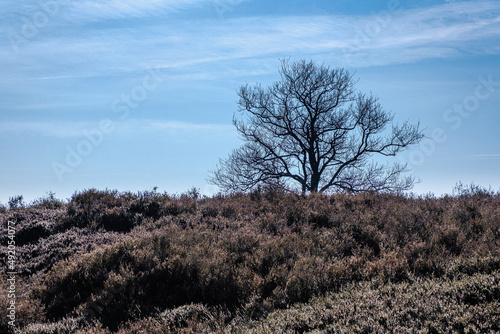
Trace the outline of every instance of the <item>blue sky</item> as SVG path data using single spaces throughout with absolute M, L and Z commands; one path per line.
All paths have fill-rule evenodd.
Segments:
M 180 193 L 194 186 L 207 195 L 218 190 L 205 181 L 211 169 L 241 143 L 231 123 L 237 100 L 236 89 L 246 82 L 268 84 L 278 79 L 279 58 L 309 59 L 335 67 L 344 67 L 354 72 L 360 91 L 377 95 L 382 105 L 396 114 L 396 121 L 420 121 L 428 138 L 396 160 L 408 161 L 414 174 L 422 180 L 413 190 L 417 193 L 449 193 L 458 181 L 500 189 L 500 20 L 500 3 L 496 1 L 362 1 L 342 0 L 338 1 L 166 0 L 143 1 L 123 0 L 53 0 L 21 1 L 0 2 L 0 202 L 6 203 L 10 196 L 23 195 L 28 202 L 51 191 L 64 200 L 76 191 L 90 188 L 138 191 L 158 187 L 161 192 Z

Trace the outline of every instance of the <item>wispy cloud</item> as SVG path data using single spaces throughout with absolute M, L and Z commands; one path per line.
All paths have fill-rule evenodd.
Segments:
M 227 124 L 202 124 L 190 123 L 175 121 L 166 121 L 162 122 L 158 121 L 148 121 L 142 125 L 146 128 L 149 128 L 157 130 L 172 130 L 195 131 L 231 131 L 235 128 L 231 125 Z
M 458 2 L 421 9 L 403 10 L 383 18 L 385 23 L 379 23 L 381 18 L 369 17 L 359 17 L 354 20 L 351 36 L 348 40 L 347 54 L 353 66 L 368 65 L 383 65 L 393 63 L 407 63 L 425 59 L 452 57 L 474 53 L 491 52 L 491 39 L 500 38 L 500 8 L 497 3 L 477 1 L 479 2 Z
M 4 102 L 12 98 L 6 93 L 13 89 L 34 96 L 45 88 L 37 80 L 71 96 L 77 93 L 67 91 L 62 83 L 83 78 L 95 82 L 94 100 L 99 89 L 109 93 L 109 85 L 117 86 L 118 77 L 141 78 L 147 68 L 160 68 L 163 75 L 171 81 L 201 80 L 217 78 L 232 78 L 242 74 L 251 81 L 251 75 L 275 74 L 277 59 L 290 56 L 297 58 L 310 58 L 339 66 L 359 67 L 413 62 L 425 59 L 452 58 L 473 54 L 500 54 L 500 7 L 496 1 L 455 2 L 422 9 L 401 10 L 385 18 L 386 22 L 374 34 L 363 35 L 377 20 L 372 16 L 345 16 L 337 15 L 307 16 L 302 15 L 241 17 L 219 21 L 215 14 L 212 19 L 161 20 L 148 18 L 161 12 L 159 8 L 186 9 L 213 4 L 213 0 L 159 0 L 147 2 L 113 0 L 104 2 L 86 0 L 82 2 L 71 2 L 71 14 L 86 20 L 98 16 L 103 23 L 116 17 L 144 17 L 141 25 L 131 27 L 127 24 L 79 25 L 70 20 L 64 23 L 66 27 L 45 31 L 41 29 L 38 37 L 27 44 L 20 55 L 0 50 L 3 77 L 0 81 L 0 89 L 5 95 Z M 30 92 L 30 86 L 39 91 Z
M 86 122 L 2 122 L 0 125 L 0 133 L 11 135 L 15 134 L 26 135 L 39 135 L 48 137 L 67 138 L 83 136 L 83 130 L 90 127 L 92 123 Z
M 226 136 L 235 137 L 234 125 L 230 124 L 197 123 L 178 121 L 174 120 L 170 121 L 163 121 L 148 119 L 131 119 L 125 122 L 116 124 L 116 130 L 114 133 L 119 136 L 123 136 L 128 138 L 135 135 L 148 136 L 154 135 L 159 136 L 173 136 L 177 138 L 187 138 L 198 135 L 215 136 Z
M 48 34 L 46 38 L 34 41 L 25 50 L 25 59 L 39 59 L 36 63 L 29 63 L 29 76 L 38 75 L 42 77 L 86 76 L 144 68 L 145 64 L 157 64 L 167 68 L 181 68 L 261 57 L 277 58 L 292 55 L 304 57 L 319 55 L 327 61 L 355 66 L 383 64 L 412 62 L 421 59 L 457 56 L 474 52 L 500 52 L 497 48 L 492 48 L 491 39 L 500 39 L 500 7 L 496 2 L 484 1 L 469 2 L 455 2 L 424 9 L 402 10 L 386 18 L 387 24 L 378 27 L 375 33 L 366 33 L 371 26 L 378 23 L 373 16 L 359 16 L 351 17 L 336 15 L 312 16 L 264 16 L 230 19 L 221 22 L 216 19 L 200 21 L 192 20 L 182 21 L 156 20 L 132 29 L 125 25 L 102 29 L 91 26 L 79 29 L 69 29 L 67 33 Z M 105 21 L 117 17 L 149 16 L 158 14 L 160 9 L 179 10 L 213 3 L 208 0 L 159 0 L 146 2 L 113 0 L 104 2 L 88 1 L 72 3 L 72 12 L 81 19 L 95 17 Z M 10 62 L 20 61 L 11 54 Z
M 124 122 L 114 122 L 114 129 L 110 134 L 121 135 L 161 133 L 168 134 L 181 134 L 198 133 L 202 132 L 209 133 L 230 134 L 234 133 L 234 127 L 229 124 L 213 124 L 193 123 L 177 121 L 167 121 L 149 120 L 131 119 Z M 0 134 L 13 135 L 26 135 L 51 137 L 64 139 L 85 137 L 85 133 L 98 129 L 98 122 L 68 122 L 6 122 L 0 123 Z
M 482 159 L 493 159 L 500 158 L 500 154 L 480 154 L 476 155 L 472 155 L 470 156 L 471 158 Z
M 77 1 L 75 0 L 51 2 L 47 1 L 34 2 L 29 0 L 20 0 L 15 2 L 5 2 L 0 5 L 4 17 L 12 17 L 12 13 L 16 13 L 28 15 L 41 10 L 41 5 L 50 6 L 53 15 L 59 20 L 76 24 L 114 19 L 134 18 L 155 15 L 176 14 L 180 11 L 198 7 L 209 4 L 213 4 L 214 0 L 150 0 L 146 1 L 128 0 L 89 0 Z

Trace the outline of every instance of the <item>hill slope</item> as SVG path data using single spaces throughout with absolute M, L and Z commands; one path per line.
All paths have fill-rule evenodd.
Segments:
M 136 194 L 89 190 L 75 195 L 68 204 L 46 201 L 30 207 L 2 211 L 1 254 L 2 292 L 0 298 L 0 326 L 3 333 L 14 329 L 8 325 L 7 245 L 8 241 L 7 221 L 15 222 L 17 262 L 16 293 L 16 331 L 24 333 L 134 333 L 144 329 L 149 333 L 192 332 L 253 332 L 257 333 L 298 332 L 428 332 L 492 332 L 500 330 L 500 195 L 481 191 L 465 193 L 459 196 L 438 198 L 427 197 L 415 198 L 383 194 L 301 196 L 276 192 L 256 192 L 251 194 L 198 199 L 195 192 L 177 197 L 148 192 Z

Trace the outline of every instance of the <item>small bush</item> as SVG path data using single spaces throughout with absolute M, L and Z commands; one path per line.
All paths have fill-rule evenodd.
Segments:
M 16 210 L 25 207 L 24 199 L 22 195 L 17 195 L 19 196 L 9 197 L 8 206 L 10 210 Z
M 205 217 L 209 217 L 214 218 L 218 216 L 219 212 L 219 211 L 217 208 L 213 207 L 204 207 L 202 211 L 202 215 L 205 219 Z
M 67 218 L 63 227 L 66 228 L 73 226 L 97 230 L 101 228 L 117 231 L 128 231 L 132 228 L 134 221 L 133 215 L 130 215 L 127 210 L 130 203 L 134 200 L 134 196 L 128 193 L 120 194 L 116 191 L 100 191 L 92 189 L 74 195 L 68 205 L 67 212 Z
M 71 334 L 76 332 L 80 328 L 86 324 L 83 318 L 77 318 L 69 317 L 54 323 L 42 324 L 31 324 L 23 328 L 23 334 Z
M 64 207 L 64 203 L 60 200 L 55 197 L 55 193 L 51 192 L 49 192 L 46 196 L 35 200 L 29 205 L 33 207 L 44 209 L 58 209 Z
M 27 226 L 18 231 L 16 235 L 16 241 L 18 245 L 23 245 L 28 243 L 32 243 L 42 238 L 49 236 L 51 233 L 50 229 L 45 226 L 41 224 L 36 225 Z

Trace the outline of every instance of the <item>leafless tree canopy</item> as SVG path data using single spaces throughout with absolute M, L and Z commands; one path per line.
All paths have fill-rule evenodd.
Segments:
M 376 97 L 364 95 L 353 90 L 355 83 L 349 71 L 339 68 L 334 69 L 303 60 L 295 63 L 283 59 L 280 70 L 281 80 L 264 89 L 261 85 L 251 86 L 247 84 L 239 89 L 239 111 L 242 117 L 234 117 L 233 122 L 245 143 L 238 149 L 234 150 L 227 160 L 221 160 L 216 170 L 212 172 L 210 181 L 226 191 L 248 191 L 261 184 L 278 183 L 306 192 L 345 191 L 351 192 L 368 191 L 400 191 L 410 189 L 414 183 L 414 178 L 402 175 L 408 166 L 402 164 L 386 165 L 371 161 L 374 155 L 393 156 L 419 141 L 423 137 L 418 124 L 412 125 L 406 122 L 399 126 L 392 123 L 394 115 L 384 110 Z

